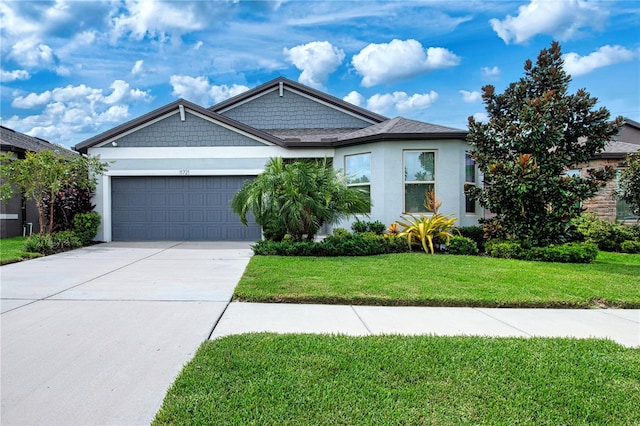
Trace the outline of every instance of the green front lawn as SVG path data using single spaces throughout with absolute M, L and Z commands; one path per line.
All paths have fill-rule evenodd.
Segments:
M 519 424 L 542 425 L 575 424 L 640 424 L 640 352 L 604 340 L 493 338 L 420 336 L 416 337 L 384 336 L 355 337 L 337 336 L 252 334 L 228 337 L 204 343 L 174 383 L 154 421 L 153 425 L 194 425 L 217 424 L 240 425 L 408 425 L 431 424 Z
M 37 253 L 29 253 L 24 250 L 24 244 L 25 238 L 21 237 L 8 238 L 0 239 L 0 265 L 16 262 L 42 256 Z
M 492 258 L 412 253 L 362 257 L 340 257 L 336 258 L 253 256 L 235 292 L 234 299 L 253 302 L 280 302 L 303 303 L 437 306 L 534 307 L 572 307 L 581 308 L 605 305 L 628 308 L 640 308 L 640 255 L 601 252 L 594 264 L 569 264 L 534 262 Z

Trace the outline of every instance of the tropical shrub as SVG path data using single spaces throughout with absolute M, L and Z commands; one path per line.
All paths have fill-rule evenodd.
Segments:
M 434 240 L 439 240 L 448 243 L 454 232 L 456 219 L 452 217 L 447 216 L 436 213 L 431 216 L 426 216 L 406 215 L 402 216 L 403 220 L 396 222 L 403 228 L 399 235 L 401 237 L 405 237 L 410 248 L 413 246 L 414 241 L 418 242 L 426 253 L 434 254 Z
M 621 171 L 618 186 L 619 187 L 617 193 L 618 198 L 628 203 L 633 214 L 640 216 L 640 153 L 634 153 L 627 156 L 625 160 L 624 167 Z
M 74 229 L 74 218 L 76 214 L 90 212 L 96 207 L 91 201 L 93 194 L 93 190 L 89 189 L 84 189 L 73 183 L 72 185 L 62 189 L 56 195 L 53 205 L 53 231 L 56 232 L 70 230 Z M 43 197 L 43 201 L 45 209 L 45 218 L 47 222 L 50 220 L 51 204 L 50 195 L 48 194 Z
M 51 235 L 52 243 L 52 250 L 55 252 L 60 252 L 74 249 L 82 246 L 82 242 L 74 231 L 59 231 L 61 232 L 56 232 Z
M 335 237 L 344 238 L 349 237 L 352 235 L 351 232 L 350 232 L 344 228 L 336 228 L 333 230 L 333 234 Z
M 52 236 L 49 234 L 33 234 L 26 239 L 24 248 L 26 252 L 39 253 L 46 255 L 50 254 L 54 252 Z
M 101 219 L 99 214 L 95 212 L 91 212 L 87 213 L 79 213 L 74 216 L 74 231 L 83 246 L 90 244 L 93 239 L 97 234 L 98 228 L 101 222 Z
M 478 225 L 479 226 L 466 226 L 457 228 L 459 233 L 462 237 L 466 237 L 474 241 L 479 251 L 484 252 L 485 248 L 484 249 L 485 241 L 484 234 L 484 230 L 482 226 Z
M 270 158 L 265 167 L 265 171 L 252 180 L 245 183 L 231 202 L 232 211 L 240 216 L 242 224 L 247 225 L 247 216 L 251 212 L 267 238 L 278 240 L 289 234 L 294 241 L 312 240 L 324 224 L 334 224 L 345 218 L 370 211 L 370 200 L 368 195 L 361 191 L 347 187 L 345 177 L 341 171 L 333 169 L 326 159 L 322 162 L 297 161 L 286 164 L 282 158 Z
M 622 242 L 638 240 L 640 237 L 638 228 L 630 226 L 612 223 L 604 220 L 594 214 L 588 213 L 581 216 L 573 221 L 577 232 L 580 238 L 587 242 L 596 244 L 600 250 L 607 251 L 621 251 Z
M 458 236 L 454 235 L 450 239 L 446 249 L 447 253 L 455 255 L 477 255 L 479 251 L 476 242 L 470 238 L 462 236 Z

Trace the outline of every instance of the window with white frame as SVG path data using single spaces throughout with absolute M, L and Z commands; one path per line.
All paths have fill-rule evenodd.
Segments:
M 360 153 L 362 154 L 357 154 L 345 156 L 345 173 L 348 187 L 364 192 L 370 197 L 371 187 L 371 153 Z
M 475 161 L 470 153 L 466 152 L 465 155 L 465 187 L 472 186 L 476 186 L 476 168 Z M 465 213 L 470 214 L 476 214 L 476 204 L 475 200 L 472 200 L 469 196 L 465 194 Z
M 413 150 L 404 152 L 404 213 L 428 213 L 425 205 L 426 193 L 435 190 L 435 151 L 424 151 Z

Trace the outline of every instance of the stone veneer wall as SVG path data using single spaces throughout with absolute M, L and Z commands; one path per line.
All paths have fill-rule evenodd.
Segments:
M 615 178 L 607 182 L 606 186 L 600 190 L 597 196 L 589 200 L 583 201 L 583 206 L 587 212 L 594 213 L 598 215 L 601 218 L 611 222 L 616 222 L 616 199 L 614 198 L 617 182 Z M 591 160 L 588 164 L 580 166 L 581 175 L 585 176 L 588 169 L 599 168 L 609 165 L 617 169 L 619 164 L 623 160 L 615 159 L 598 159 L 596 160 Z

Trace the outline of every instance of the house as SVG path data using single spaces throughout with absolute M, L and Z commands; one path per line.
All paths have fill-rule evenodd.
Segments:
M 581 165 L 575 169 L 574 173 L 586 174 L 588 169 L 598 168 L 606 166 L 612 166 L 619 171 L 623 167 L 625 158 L 628 154 L 640 151 L 640 123 L 630 119 L 626 118 L 624 124 L 616 138 L 610 142 L 603 152 L 587 163 Z M 584 202 L 583 205 L 587 212 L 596 213 L 599 217 L 612 222 L 635 223 L 639 217 L 632 215 L 628 205 L 623 201 L 617 200 L 615 196 L 618 178 L 609 181 L 605 187 L 601 189 L 597 196 Z
M 477 182 L 477 172 L 468 154 L 469 146 L 465 140 L 466 131 L 398 117 L 390 119 L 285 78 L 278 78 L 207 109 L 185 100 L 180 99 L 78 144 L 75 149 L 113 163 L 99 181 L 94 202 L 103 222 L 96 239 L 104 241 L 143 240 L 259 240 L 262 230 L 254 222 L 244 227 L 230 209 L 230 201 L 243 183 L 259 174 L 270 157 L 290 159 L 315 159 L 330 158 L 335 168 L 344 170 L 350 178 L 348 184 L 369 192 L 372 202 L 369 219 L 389 224 L 399 219 L 401 214 L 426 212 L 423 205 L 425 190 L 434 189 L 442 204 L 441 213 L 456 215 L 459 225 L 477 224 L 482 212 L 479 206 L 466 200 L 463 192 L 464 184 Z M 350 227 L 346 221 L 338 226 Z
M 24 235 L 28 235 L 39 232 L 38 213 L 34 200 L 26 200 L 22 194 L 16 194 L 11 199 L 0 202 L 0 232 L 1 238 L 7 238 Z M 63 152 L 67 155 L 76 155 L 76 154 L 62 147 L 52 144 L 45 140 L 27 135 L 13 130 L 4 126 L 0 126 L 0 151 L 4 154 L 9 153 L 13 153 L 17 158 L 22 159 L 27 151 L 35 152 L 39 152 L 43 150 L 51 150 L 55 152 Z

